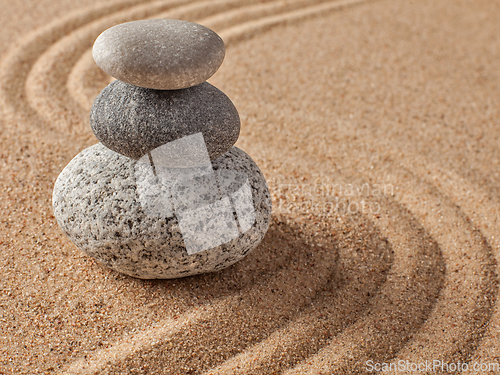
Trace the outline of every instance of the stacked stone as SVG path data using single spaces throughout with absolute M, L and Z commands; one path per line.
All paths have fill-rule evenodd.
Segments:
M 218 70 L 225 55 L 224 43 L 218 35 L 206 27 L 185 21 L 159 19 L 125 23 L 108 29 L 97 38 L 93 50 L 94 60 L 104 71 L 117 79 L 101 91 L 93 105 L 90 118 L 91 128 L 101 142 L 83 151 L 68 164 L 57 179 L 53 194 L 54 213 L 59 224 L 76 246 L 103 264 L 117 271 L 139 278 L 175 278 L 223 269 L 243 258 L 261 242 L 269 226 L 271 210 L 271 201 L 266 181 L 256 164 L 245 152 L 234 146 L 239 136 L 240 122 L 237 110 L 226 95 L 206 81 Z

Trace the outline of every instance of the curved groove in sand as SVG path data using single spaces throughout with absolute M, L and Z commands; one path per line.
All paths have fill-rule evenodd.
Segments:
M 484 237 L 470 225 L 456 206 L 446 198 L 437 193 L 434 188 L 425 184 L 406 169 L 393 167 L 386 181 L 404 181 L 406 176 L 406 184 L 402 187 L 406 194 L 402 196 L 396 196 L 396 201 L 408 208 L 410 212 L 420 219 L 422 227 L 434 238 L 442 252 L 447 269 L 443 287 L 432 311 L 419 330 L 404 348 L 400 347 L 401 339 L 400 334 L 395 333 L 394 327 L 403 328 L 405 316 L 413 314 L 414 308 L 421 305 L 412 303 L 413 292 L 405 296 L 405 288 L 398 290 L 405 303 L 400 305 L 390 300 L 385 302 L 388 310 L 378 309 L 381 313 L 371 315 L 349 327 L 330 345 L 322 349 L 314 356 L 286 374 L 308 374 L 310 368 L 314 368 L 314 373 L 338 373 L 362 371 L 367 360 L 371 359 L 375 362 L 386 362 L 397 354 L 397 358 L 417 362 L 425 358 L 439 359 L 445 362 L 462 361 L 467 360 L 461 353 L 470 353 L 478 343 L 492 313 L 494 288 L 490 283 L 490 277 L 494 270 L 494 261 L 491 250 Z M 428 209 L 428 205 L 441 206 L 441 218 L 434 218 L 434 222 L 442 221 L 442 228 L 429 225 L 422 219 L 427 215 L 435 215 L 434 211 Z M 461 236 L 452 238 L 444 228 L 459 225 L 464 229 Z M 394 290 L 381 291 L 380 296 L 398 297 L 397 286 Z M 471 260 L 464 268 L 456 268 L 457 262 L 464 256 Z M 438 321 L 455 329 L 445 332 L 436 329 Z M 389 347 L 397 349 L 393 352 L 377 353 L 376 348 L 386 347 L 389 342 Z M 417 351 L 425 343 L 425 353 Z M 438 344 L 446 342 L 447 351 L 443 351 L 443 346 Z M 364 340 L 369 337 L 369 346 Z M 450 315 L 450 304 L 454 309 Z M 464 302 L 464 295 L 469 297 Z M 462 284 L 461 280 L 469 281 Z M 477 275 L 476 279 L 470 276 Z
M 195 21 L 213 29 L 220 34 L 226 29 L 248 22 L 247 27 L 233 32 L 231 38 L 238 39 L 238 33 L 244 33 L 251 29 L 254 35 L 260 26 L 259 20 L 256 25 L 250 22 L 270 16 L 274 19 L 283 17 L 277 14 L 288 12 L 302 8 L 308 8 L 314 5 L 323 3 L 328 0 L 293 0 L 295 1 L 281 2 L 274 1 L 266 2 L 259 2 L 251 1 L 247 3 L 240 1 L 236 3 L 239 7 L 225 9 L 230 3 L 223 1 L 221 9 L 214 8 L 215 2 L 209 4 L 211 12 L 218 10 L 216 14 L 211 16 L 207 13 L 205 4 L 194 4 L 188 8 L 155 15 L 154 17 L 165 18 L 176 18 Z M 85 111 L 89 111 L 95 98 L 110 78 L 93 62 L 91 47 L 89 47 L 78 60 L 69 74 L 67 82 L 67 92 Z
M 214 308 L 206 308 L 206 309 L 184 313 L 181 317 L 174 319 L 163 320 L 160 324 L 148 330 L 124 338 L 118 343 L 108 348 L 102 349 L 93 354 L 90 359 L 81 359 L 74 362 L 65 372 L 67 374 L 97 374 L 107 365 L 121 359 L 124 353 L 131 354 L 135 353 L 139 350 L 143 350 L 153 345 L 158 341 L 163 340 L 174 335 L 186 326 L 203 318 L 208 318 L 214 314 Z
M 18 41 L 13 49 L 9 50 L 0 63 L 0 103 L 3 108 L 4 115 L 10 118 L 20 121 L 27 120 L 29 117 L 23 113 L 26 113 L 32 117 L 35 113 L 27 102 L 25 91 L 25 84 L 28 74 L 39 57 L 52 45 L 76 28 L 83 26 L 91 20 L 119 11 L 127 7 L 132 6 L 140 2 L 142 0 L 130 0 L 117 2 L 104 6 L 98 6 L 74 12 L 63 18 L 55 21 L 46 26 L 32 32 Z M 13 70 L 17 72 L 21 79 L 12 74 Z
M 184 313 L 181 327 L 173 326 L 171 321 L 149 330 L 145 334 L 141 333 L 122 340 L 108 349 L 95 353 L 93 360 L 85 363 L 85 368 L 81 367 L 84 361 L 77 361 L 67 369 L 66 374 L 95 374 L 103 368 L 112 369 L 115 364 L 126 362 L 132 356 L 144 363 L 148 363 L 148 353 L 151 347 L 160 348 L 165 360 L 171 372 L 181 371 L 182 366 L 189 366 L 189 358 L 181 358 L 174 352 L 168 350 L 169 347 L 182 347 L 182 343 L 191 335 L 196 334 L 197 338 L 196 346 L 189 349 L 196 351 L 198 355 L 213 348 L 214 340 L 223 332 L 227 339 L 235 345 L 244 346 L 247 341 L 257 341 L 261 339 L 258 333 L 252 338 L 239 336 L 240 324 L 252 324 L 256 326 L 256 332 L 266 332 L 263 328 L 278 327 L 296 315 L 299 311 L 310 303 L 310 299 L 324 289 L 335 289 L 337 284 L 334 280 L 337 276 L 336 261 L 338 256 L 336 251 L 328 251 L 325 258 L 317 259 L 311 267 L 315 270 L 313 278 L 304 278 L 297 264 L 311 264 L 311 250 L 307 245 L 299 249 L 294 248 L 292 256 L 294 260 L 256 281 L 253 287 L 246 290 L 244 295 L 240 293 L 213 302 L 200 313 L 190 312 L 187 321 Z M 372 266 L 377 272 L 372 272 L 372 281 L 383 279 L 384 273 L 392 264 L 386 243 L 382 241 L 379 257 L 374 257 L 378 264 L 363 263 L 363 266 Z M 289 300 L 288 308 L 279 310 L 280 319 L 276 318 L 278 311 L 274 311 L 272 307 L 275 300 Z M 256 312 L 260 312 L 260 318 L 252 322 L 247 319 Z M 217 360 L 217 358 L 211 358 L 206 364 Z M 350 272 L 357 273 L 359 268 Z M 224 315 L 224 320 L 217 319 Z M 366 300 L 367 296 L 359 296 Z M 158 352 L 154 356 L 158 360 Z
M 230 301 L 239 300 L 242 293 L 246 292 L 255 285 L 272 279 L 275 274 L 282 273 L 286 266 L 292 262 L 293 254 L 286 250 L 286 241 L 280 241 L 281 247 L 275 254 L 266 261 L 248 263 L 245 267 L 245 273 L 250 276 L 250 280 L 242 286 L 236 284 L 235 293 L 223 298 L 216 298 L 208 305 L 202 305 L 186 311 L 181 311 L 179 316 L 162 321 L 157 325 L 138 333 L 133 332 L 122 338 L 117 342 L 104 349 L 96 351 L 86 358 L 79 359 L 67 367 L 66 374 L 92 374 L 97 373 L 105 367 L 134 355 L 170 338 L 170 328 L 174 334 L 180 332 L 176 327 L 171 325 L 173 321 L 179 321 L 182 328 L 208 318 Z M 238 274 L 239 263 L 233 268 L 228 270 L 226 278 L 232 280 L 231 274 Z
M 491 348 L 498 348 L 498 340 L 492 344 L 498 336 L 499 318 L 498 287 L 496 283 L 498 276 L 496 268 L 499 260 L 498 241 L 494 235 L 500 231 L 499 225 L 490 226 L 499 222 L 495 214 L 500 206 L 477 188 L 449 171 L 445 171 L 434 163 L 429 163 L 424 157 L 405 151 L 406 157 L 392 161 L 384 176 L 387 182 L 407 181 L 403 186 L 399 185 L 405 195 L 395 197 L 396 201 L 406 206 L 418 219 L 427 232 L 438 241 L 445 257 L 447 269 L 447 276 L 443 290 L 434 310 L 419 331 L 391 362 L 402 360 L 415 363 L 430 358 L 449 363 L 470 361 L 472 355 L 478 361 L 484 358 L 492 363 L 497 359 L 491 357 Z M 348 345 L 332 346 L 331 350 L 326 349 L 318 353 L 315 361 L 307 360 L 308 364 L 296 368 L 297 373 L 307 373 L 309 367 L 326 371 L 355 371 L 345 358 L 335 353 L 343 353 L 354 344 L 348 341 Z M 390 357 L 365 356 L 361 350 L 353 356 L 359 364 L 370 358 L 376 362 L 387 362 Z M 385 153 L 394 148 L 393 144 L 389 145 L 367 138 L 363 141 L 375 149 L 386 148 Z M 379 337 L 373 329 L 364 335 L 370 337 L 371 345 L 377 346 L 377 336 L 381 343 L 387 341 L 387 336 Z M 447 228 L 456 227 L 463 228 L 461 237 L 452 236 Z M 457 266 L 463 258 L 467 259 L 467 265 L 459 270 Z M 476 346 L 489 348 L 475 354 Z M 442 208 L 438 217 L 433 210 L 436 206 Z M 446 326 L 453 328 L 445 332 L 436 328 Z M 469 217 L 475 217 L 478 227 L 469 221 Z M 489 209 L 477 203 L 490 202 Z M 484 332 L 491 332 L 487 337 L 487 345 L 483 338 Z M 438 227 L 426 223 L 427 222 L 440 222 Z M 479 200 L 471 200 L 471 195 L 477 195 Z M 352 338 L 359 339 L 353 331 Z M 377 178 L 369 173 L 367 177 Z M 414 175 L 415 171 L 419 171 L 419 175 Z M 416 164 L 421 168 L 415 168 Z
M 326 0 L 319 1 L 295 0 L 289 0 L 291 1 L 283 2 L 275 1 L 267 3 L 258 3 L 247 6 L 243 9 L 237 9 L 214 15 L 215 16 L 204 17 L 200 22 L 209 27 L 217 32 L 219 32 L 230 27 L 254 20 L 263 18 L 269 16 L 275 16 L 282 13 L 300 8 L 304 8 L 319 3 L 328 1 Z
M 40 117 L 53 124 L 61 131 L 73 129 L 79 124 L 85 124 L 86 114 L 78 104 L 73 101 L 67 90 L 66 81 L 69 74 L 81 55 L 87 50 L 102 31 L 118 23 L 146 18 L 163 11 L 177 7 L 188 7 L 187 2 L 180 0 L 164 0 L 139 5 L 96 19 L 89 19 L 85 25 L 75 29 L 49 47 L 38 59 L 33 65 L 26 79 L 26 96 L 31 107 L 38 113 Z
M 227 24 L 231 26 L 240 19 L 234 15 L 241 14 L 246 14 L 245 19 L 253 20 L 257 17 L 265 18 L 245 23 L 245 27 L 238 27 L 227 34 L 227 43 L 235 41 L 243 37 L 247 38 L 259 32 L 280 24 L 309 17 L 320 12 L 335 9 L 339 9 L 345 6 L 360 3 L 367 0 L 352 0 L 334 3 L 325 7 L 322 1 L 311 2 L 295 1 L 284 4 L 255 4 L 255 0 L 219 0 L 213 1 L 197 2 L 185 5 L 174 1 L 160 2 L 136 7 L 108 17 L 76 31 L 56 43 L 43 55 L 39 59 L 29 74 L 27 84 L 28 100 L 33 108 L 43 117 L 51 121 L 58 120 L 55 125 L 63 130 L 68 126 L 73 129 L 76 124 L 84 123 L 89 100 L 82 96 L 88 92 L 95 95 L 95 91 L 79 87 L 73 75 L 93 74 L 95 69 L 83 67 L 78 63 L 79 56 L 84 55 L 84 63 L 92 63 L 88 55 L 88 50 L 99 33 L 116 23 L 152 17 L 181 19 L 191 21 L 197 21 L 201 17 L 209 17 L 215 14 L 219 17 L 224 17 L 225 12 L 230 12 L 231 22 Z M 166 7 L 171 9 L 165 12 L 161 9 Z M 67 101 L 68 96 L 73 97 L 74 100 Z M 266 16 L 271 12 L 276 12 L 270 17 Z M 305 6 L 305 10 L 295 10 Z M 274 14 L 277 12 L 285 12 L 285 14 Z M 225 39 L 225 34 L 221 32 L 221 36 Z M 73 66 L 77 69 L 73 74 Z M 82 104 L 86 107 L 81 111 Z M 316 7 L 317 2 L 322 6 Z M 71 92 L 77 92 L 72 96 Z
M 392 166 L 384 176 L 388 182 L 398 183 L 405 195 L 395 197 L 396 201 L 405 206 L 416 216 L 426 230 L 438 243 L 443 252 L 447 269 L 444 287 L 434 309 L 419 331 L 394 358 L 355 355 L 358 364 L 370 359 L 378 362 L 403 360 L 415 363 L 429 358 L 439 360 L 445 363 L 467 362 L 472 360 L 493 363 L 496 359 L 491 356 L 492 348 L 499 348 L 498 342 L 500 322 L 500 302 L 497 297 L 498 291 L 498 272 L 497 267 L 500 256 L 498 237 L 499 230 L 498 215 L 500 205 L 489 197 L 478 188 L 450 171 L 444 170 L 438 164 L 427 161 L 425 157 L 405 150 L 398 160 L 391 160 Z M 333 346 L 331 351 L 324 350 L 318 354 L 316 361 L 311 362 L 315 368 L 344 371 L 354 371 L 346 364 L 338 366 L 342 359 L 337 356 L 335 364 L 335 353 L 342 352 L 341 348 Z M 368 139 L 364 139 L 370 147 L 385 148 L 387 153 L 395 146 Z M 457 227 L 463 228 L 460 236 L 452 236 L 446 228 Z M 369 335 L 372 343 L 377 346 L 373 330 Z M 456 267 L 464 258 L 468 260 L 463 268 Z M 305 370 L 309 365 L 296 368 L 299 374 Z M 436 327 L 448 326 L 453 329 L 444 331 Z M 438 217 L 432 207 L 441 209 Z M 381 342 L 386 342 L 387 335 L 379 338 Z M 439 226 L 427 224 L 429 222 L 440 222 Z M 489 332 L 485 343 L 483 337 L 485 332 Z M 487 206 L 478 203 L 490 202 Z M 471 195 L 479 198 L 471 200 Z M 406 181 L 403 187 L 400 181 Z
M 229 43 L 235 42 L 239 40 L 244 36 L 250 36 L 257 32 L 262 32 L 273 26 L 307 17 L 320 12 L 324 12 L 329 9 L 337 9 L 343 6 L 359 3 L 359 1 L 345 1 L 345 2 L 330 4 L 322 4 L 318 6 L 309 7 L 307 11 L 293 11 L 289 12 L 284 15 L 266 17 L 257 21 L 253 20 L 245 24 L 221 32 L 225 40 Z M 40 66 L 52 66 L 41 59 Z M 56 56 L 52 61 L 61 60 L 61 56 Z M 67 50 L 67 46 L 63 45 L 62 50 Z M 41 91 L 42 96 L 46 96 L 46 92 Z M 39 73 L 35 68 L 34 73 Z M 69 54 L 74 55 L 74 51 Z M 43 74 L 38 74 L 38 76 L 43 76 Z M 37 105 L 36 101 L 33 105 Z M 203 9 L 202 7 L 197 9 Z M 233 10 L 233 16 L 235 14 Z M 55 67 L 51 67 L 52 70 Z
M 420 175 L 421 178 L 432 182 L 436 189 L 450 197 L 460 210 L 464 213 L 465 219 L 469 224 L 470 228 L 478 232 L 477 226 L 486 238 L 483 238 L 484 243 L 491 247 L 490 270 L 494 275 L 493 279 L 498 281 L 498 272 L 497 268 L 500 263 L 500 243 L 498 237 L 500 230 L 500 221 L 498 215 L 500 211 L 500 203 L 492 199 L 478 187 L 471 185 L 468 181 L 452 172 L 441 168 L 438 164 L 429 162 L 419 155 L 412 155 L 411 165 L 418 165 L 424 170 L 431 171 L 430 175 Z M 491 353 L 500 353 L 500 301 L 497 297 L 493 303 L 492 298 L 498 294 L 498 287 L 490 284 L 486 290 L 489 306 L 492 311 L 488 322 L 483 322 L 478 325 L 479 329 L 475 331 L 474 344 L 474 350 L 470 350 L 473 356 L 466 358 L 469 362 L 483 363 L 494 363 L 497 359 Z M 428 348 L 422 350 L 422 342 L 429 343 L 427 338 L 417 339 L 399 355 L 398 359 L 404 358 L 409 359 L 422 358 L 434 354 L 429 354 Z M 401 163 L 409 167 L 409 160 L 405 159 Z M 482 337 L 485 330 L 489 333 Z M 464 358 L 453 358 L 457 360 L 464 360 Z M 432 322 L 428 323 L 432 328 Z M 472 370 L 463 373 L 471 373 Z M 454 352 L 448 355 L 453 356 Z
M 208 16 L 250 4 L 254 4 L 256 0 L 231 0 L 199 1 L 163 0 L 135 6 L 96 20 L 90 19 L 88 24 L 73 31 L 68 35 L 54 43 L 38 59 L 31 69 L 26 81 L 27 100 L 40 116 L 61 130 L 74 129 L 77 124 L 85 123 L 86 114 L 79 104 L 83 102 L 82 97 L 72 101 L 66 84 L 69 75 L 81 56 L 90 48 L 98 35 L 106 29 L 118 23 L 154 17 L 184 19 L 182 20 L 194 21 L 203 16 Z
M 87 113 L 89 113 L 95 99 L 100 92 L 110 81 L 110 76 L 108 75 L 95 64 L 92 54 L 92 48 L 88 48 L 79 59 L 72 69 L 68 76 L 68 79 L 66 84 L 68 92 L 76 103 Z
M 445 283 L 433 311 L 422 325 L 420 329 L 401 350 L 391 354 L 369 352 L 360 337 L 370 337 L 370 347 L 386 347 L 391 330 L 381 332 L 372 322 L 371 326 L 360 321 L 345 331 L 330 348 L 326 347 L 289 373 L 310 373 L 308 369 L 314 369 L 313 373 L 350 373 L 363 370 L 362 366 L 368 358 L 377 363 L 402 360 L 417 363 L 429 358 L 449 363 L 467 362 L 474 355 L 476 359 L 487 358 L 492 364 L 496 359 L 491 357 L 491 347 L 498 347 L 498 342 L 490 344 L 499 335 L 497 331 L 488 336 L 488 350 L 484 349 L 484 354 L 474 354 L 476 346 L 482 347 L 484 333 L 493 331 L 499 326 L 498 311 L 497 287 L 498 238 L 492 248 L 488 239 L 494 237 L 499 230 L 498 226 L 488 228 L 488 223 L 498 223 L 495 213 L 499 205 L 492 202 L 491 208 L 478 210 L 478 202 L 492 201 L 486 195 L 449 171 L 444 171 L 435 164 L 427 162 L 425 158 L 405 150 L 406 158 L 390 161 L 391 167 L 386 169 L 384 177 L 388 183 L 398 184 L 404 195 L 396 195 L 395 200 L 409 209 L 429 234 L 437 241 L 445 259 L 447 269 Z M 386 155 L 394 146 L 367 137 L 363 142 L 378 150 L 385 148 Z M 462 235 L 454 236 L 445 228 L 462 227 Z M 481 231 L 472 224 L 466 215 L 475 216 L 481 227 Z M 470 200 L 470 194 L 479 194 L 479 201 Z M 467 259 L 466 266 L 460 269 L 456 266 Z M 389 340 L 391 348 L 399 341 L 400 337 L 395 337 L 395 343 Z M 436 328 L 444 326 L 452 327 L 446 331 Z M 367 171 L 367 178 L 376 178 Z M 441 208 L 438 215 L 433 208 Z M 427 223 L 439 223 L 438 227 Z M 371 161 L 365 160 L 366 165 L 370 165 Z M 421 171 L 417 176 L 413 170 Z M 416 162 L 422 169 L 415 168 Z
M 338 1 L 331 1 L 284 13 L 284 14 L 268 16 L 261 19 L 244 23 L 227 29 L 220 33 L 227 47 L 231 45 L 253 37 L 259 34 L 267 31 L 277 26 L 302 21 L 315 16 L 327 14 L 333 11 L 337 11 L 345 9 L 349 7 L 375 1 L 376 0 L 342 0 Z
M 388 210 L 380 220 L 383 228 L 388 228 L 384 234 L 396 244 L 399 258 L 414 257 L 410 263 L 396 261 L 389 274 L 389 282 L 384 282 L 382 296 L 375 304 L 381 305 L 383 313 L 376 317 L 370 316 L 355 323 L 354 328 L 347 327 L 347 333 L 358 332 L 371 324 L 386 326 L 399 318 L 401 326 L 408 322 L 407 327 L 419 327 L 426 319 L 441 288 L 443 263 L 435 244 L 413 221 L 408 214 L 404 214 L 404 209 L 399 212 L 395 208 L 395 204 L 389 202 L 383 206 Z M 275 333 L 263 341 L 259 341 L 243 354 L 238 355 L 210 372 L 223 373 L 227 372 L 235 373 L 234 368 L 240 368 L 242 373 L 258 373 L 257 369 L 264 361 L 267 366 L 278 365 L 273 355 L 281 356 L 284 352 L 300 361 L 305 352 L 312 354 L 319 348 L 311 345 L 311 331 L 313 339 L 323 339 L 337 334 L 348 344 L 350 336 L 342 331 L 342 327 L 355 321 L 364 315 L 363 311 L 357 311 L 350 316 L 345 312 L 361 301 L 351 293 L 358 288 L 354 284 L 339 290 L 337 296 L 325 295 L 322 301 L 319 295 L 313 302 L 312 307 L 302 312 L 297 319 L 282 329 L 276 328 Z M 229 332 L 229 336 L 238 334 L 231 331 L 246 321 L 237 315 L 229 314 L 231 321 L 240 322 L 232 327 L 225 325 L 221 327 L 210 324 L 208 336 L 212 337 L 217 332 Z M 328 319 L 328 329 L 314 331 L 315 325 L 310 320 L 330 312 L 335 313 L 336 319 Z M 414 332 L 410 331 L 402 337 L 395 334 L 393 345 L 395 349 L 401 347 Z M 137 353 L 135 365 L 148 362 L 148 345 Z M 166 350 L 159 350 L 167 353 L 174 340 L 169 337 L 167 342 L 157 344 Z M 257 311 L 265 311 L 266 309 L 251 303 L 240 310 L 247 311 L 257 307 Z M 209 342 L 200 340 L 199 347 L 195 348 L 197 353 L 207 347 L 211 347 Z M 273 296 L 264 294 L 268 287 L 258 292 L 258 296 L 263 296 L 266 304 Z M 202 326 L 194 327 L 190 326 L 192 332 L 205 332 L 208 328 Z M 166 356 L 162 359 L 170 364 L 177 363 L 178 359 Z M 404 303 L 411 299 L 421 309 L 416 312 L 411 303 Z M 261 347 L 270 341 L 276 345 L 265 350 Z M 335 302 L 342 304 L 343 299 L 349 301 L 339 307 L 335 307 Z M 245 338 L 239 338 L 240 345 L 245 343 Z M 392 311 L 399 302 L 398 312 Z M 414 275 L 424 275 L 415 280 Z M 386 264 L 388 260 L 381 260 L 381 264 Z M 406 321 L 401 322 L 401 317 L 406 317 Z M 122 357 L 120 365 L 127 359 Z M 373 280 L 367 279 L 367 283 L 371 284 Z M 373 270 L 378 274 L 381 270 Z M 363 273 L 358 270 L 358 275 Z
M 346 339 L 343 327 L 358 334 L 374 318 L 369 315 L 373 305 L 379 305 L 384 313 L 379 318 L 379 323 L 382 327 L 391 321 L 395 302 L 413 299 L 420 307 L 419 311 L 412 310 L 408 315 L 408 304 L 398 306 L 399 314 L 406 314 L 405 325 L 413 328 L 403 335 L 398 335 L 399 342 L 394 344 L 395 349 L 402 346 L 427 318 L 433 307 L 442 285 L 444 262 L 436 245 L 425 233 L 406 210 L 397 204 L 386 199 L 383 208 L 384 214 L 378 217 L 379 229 L 386 228 L 380 234 L 394 246 L 395 260 L 381 288 L 372 291 L 370 295 L 385 296 L 370 300 L 370 307 L 360 315 L 358 319 L 352 321 L 352 312 L 360 302 L 355 291 L 358 286 L 353 283 L 339 289 L 334 298 L 327 296 L 318 304 L 314 304 L 302 313 L 300 317 L 284 328 L 275 332 L 268 338 L 232 358 L 216 368 L 210 370 L 205 374 L 258 374 L 261 367 L 269 371 L 283 371 L 279 358 L 283 356 L 296 357 L 295 363 L 291 362 L 290 367 L 296 365 L 300 360 L 298 353 L 309 363 L 308 356 L 312 356 L 321 349 L 316 343 L 315 336 L 320 336 L 329 342 L 333 341 L 341 342 Z M 321 316 L 329 316 L 327 328 L 323 326 Z M 414 275 L 424 274 L 426 276 L 415 280 Z M 307 373 L 304 368 L 297 373 Z M 369 278 L 366 283 L 374 283 Z M 345 342 L 346 347 L 353 342 Z M 371 275 L 370 269 L 366 274 Z
M 297 313 L 288 312 L 293 321 L 274 325 L 274 334 L 243 342 L 250 347 L 245 352 L 232 357 L 214 360 L 212 373 L 232 373 L 238 365 L 240 373 L 257 373 L 260 365 L 273 363 L 278 355 L 286 352 L 299 365 L 287 373 L 309 373 L 312 363 L 317 371 L 356 371 L 358 365 L 368 358 L 376 360 L 403 359 L 417 362 L 423 358 L 434 358 L 446 361 L 467 360 L 472 352 L 477 358 L 492 358 L 481 351 L 482 344 L 499 349 L 500 304 L 493 296 L 498 292 L 491 280 L 497 280 L 495 259 L 500 260 L 498 213 L 500 205 L 478 189 L 450 172 L 440 170 L 422 158 L 412 156 L 402 161 L 407 165 L 401 168 L 395 160 L 388 179 L 395 182 L 405 181 L 404 190 L 406 194 L 384 202 L 383 207 L 388 213 L 381 218 L 380 230 L 401 257 L 413 255 L 412 262 L 395 260 L 391 270 L 386 270 L 383 262 L 369 265 L 389 273 L 375 297 L 369 299 L 370 310 L 364 308 L 355 315 L 342 315 L 342 307 L 336 316 L 328 303 L 342 300 L 341 296 L 354 288 L 352 284 L 313 293 L 293 269 L 286 269 L 267 283 L 250 290 L 251 299 L 242 303 L 245 309 L 255 311 L 267 310 L 256 298 L 263 295 L 269 300 L 276 297 L 268 291 L 295 276 L 302 301 L 314 295 L 314 307 L 305 308 Z M 58 128 L 66 130 L 69 123 L 75 124 L 83 122 L 82 108 L 87 109 L 98 87 L 108 78 L 104 75 L 96 76 L 88 50 L 98 33 L 115 22 L 156 15 L 162 5 L 152 10 L 134 0 L 72 15 L 28 36 L 19 47 L 3 59 L 0 68 L 0 100 L 5 112 L 13 116 L 42 116 L 49 122 L 59 119 Z M 219 1 L 219 8 L 211 9 L 200 2 L 168 12 L 167 16 L 196 20 L 202 16 L 205 23 L 220 30 L 221 35 L 229 46 L 273 27 L 367 1 L 348 0 L 315 4 L 296 11 L 304 2 L 255 4 L 250 0 L 244 8 L 233 8 L 234 1 Z M 225 298 L 217 304 L 202 311 L 184 313 L 179 320 L 167 320 L 144 333 L 135 334 L 107 349 L 94 353 L 91 363 L 75 362 L 68 369 L 68 373 L 98 373 L 102 368 L 141 354 L 146 362 L 150 347 L 167 347 L 178 342 L 193 329 L 208 331 L 199 346 L 212 343 L 209 336 L 225 330 L 237 336 L 237 325 L 246 323 L 245 316 L 231 315 L 237 323 L 229 327 L 218 321 L 211 330 L 202 324 L 220 308 L 234 308 L 242 304 L 239 299 Z M 319 326 L 308 319 L 318 317 L 320 312 L 331 313 L 331 331 L 313 330 Z M 314 273 L 323 284 L 329 284 L 334 258 Z M 306 350 L 304 344 L 306 331 L 315 331 L 314 338 L 324 338 L 324 342 Z M 434 171 L 433 182 L 425 175 L 413 175 L 411 165 L 418 159 L 425 171 Z M 11 79 L 7 73 L 15 66 L 26 76 L 26 95 L 24 84 Z M 406 326 L 418 326 L 418 331 L 393 332 L 391 324 L 405 325 L 406 319 L 416 319 Z M 427 224 L 428 206 L 441 206 L 441 218 L 432 210 L 432 222 L 442 222 L 438 227 Z M 378 342 L 391 341 L 394 351 L 390 353 L 373 352 Z M 463 229 L 461 237 L 450 237 L 446 228 L 458 225 Z M 360 295 L 352 296 L 348 303 L 369 303 Z M 471 258 L 464 268 L 459 269 L 454 266 L 464 257 Z M 435 331 L 445 322 L 454 329 L 447 332 Z M 468 221 L 466 214 L 482 226 L 480 231 Z M 480 339 L 488 324 L 490 333 L 484 342 Z M 446 315 L 451 303 L 455 308 L 455 316 Z M 447 269 L 443 281 L 439 270 L 444 264 Z M 491 206 L 475 205 L 480 200 L 490 202 Z M 80 89 L 71 101 L 68 97 L 74 89 Z M 179 366 L 178 359 L 165 357 Z M 417 305 L 421 309 L 416 313 L 411 309 Z M 345 355 L 350 347 L 352 358 Z M 426 200 L 426 206 L 415 197 Z M 469 296 L 469 301 L 463 301 L 462 296 Z M 71 67 L 61 71 L 63 64 Z M 349 312 L 352 306 L 342 306 Z M 411 275 L 422 275 L 414 280 Z M 487 223 L 496 223 L 492 229 Z M 408 213 L 399 206 L 407 207 Z

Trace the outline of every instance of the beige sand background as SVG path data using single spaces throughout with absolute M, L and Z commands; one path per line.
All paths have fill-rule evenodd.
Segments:
M 0 374 L 355 374 L 369 371 L 367 363 L 439 361 L 451 365 L 461 363 L 500 364 L 500 306 L 498 285 L 500 189 L 500 2 L 488 0 L 279 1 L 275 0 L 108 1 L 32 0 L 1 3 L 0 64 L 0 209 Z M 242 118 L 242 130 L 238 145 L 255 159 L 268 180 L 274 203 L 273 222 L 263 243 L 243 261 L 219 273 L 176 280 L 141 281 L 105 269 L 74 247 L 57 226 L 51 210 L 51 189 L 61 169 L 81 150 L 97 142 L 87 123 L 92 100 L 110 80 L 91 62 L 90 47 L 99 33 L 117 23 L 149 17 L 178 18 L 200 22 L 219 32 L 228 45 L 225 63 L 210 81 L 232 98 Z

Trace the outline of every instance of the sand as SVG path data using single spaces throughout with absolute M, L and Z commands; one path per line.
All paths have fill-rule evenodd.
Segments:
M 444 373 L 468 362 L 469 373 L 500 373 L 500 306 L 498 285 L 500 252 L 500 74 L 499 3 L 491 0 L 267 1 L 105 1 L 32 0 L 2 3 L 0 45 L 0 208 L 0 374 L 368 374 L 378 364 L 405 364 L 408 372 L 426 361 L 442 365 L 421 372 Z M 234 101 L 243 122 L 238 146 L 254 158 L 268 180 L 274 206 L 271 226 L 262 244 L 244 260 L 221 272 L 176 280 L 143 281 L 121 275 L 103 267 L 77 249 L 58 228 L 51 210 L 52 187 L 60 171 L 79 151 L 97 142 L 87 123 L 91 102 L 110 79 L 93 64 L 89 50 L 98 33 L 119 22 L 151 17 L 166 17 L 197 21 L 216 30 L 228 44 L 226 60 L 211 81 Z

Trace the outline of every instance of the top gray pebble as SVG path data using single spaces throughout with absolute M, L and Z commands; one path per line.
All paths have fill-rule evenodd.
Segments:
M 169 19 L 153 19 L 130 22 L 117 25 L 106 30 L 96 39 L 93 48 L 93 57 L 97 65 L 108 74 L 124 82 L 141 87 L 162 90 L 173 90 L 191 87 L 204 82 L 216 72 L 222 63 L 225 55 L 225 48 L 223 40 L 212 30 L 204 26 L 191 22 Z

